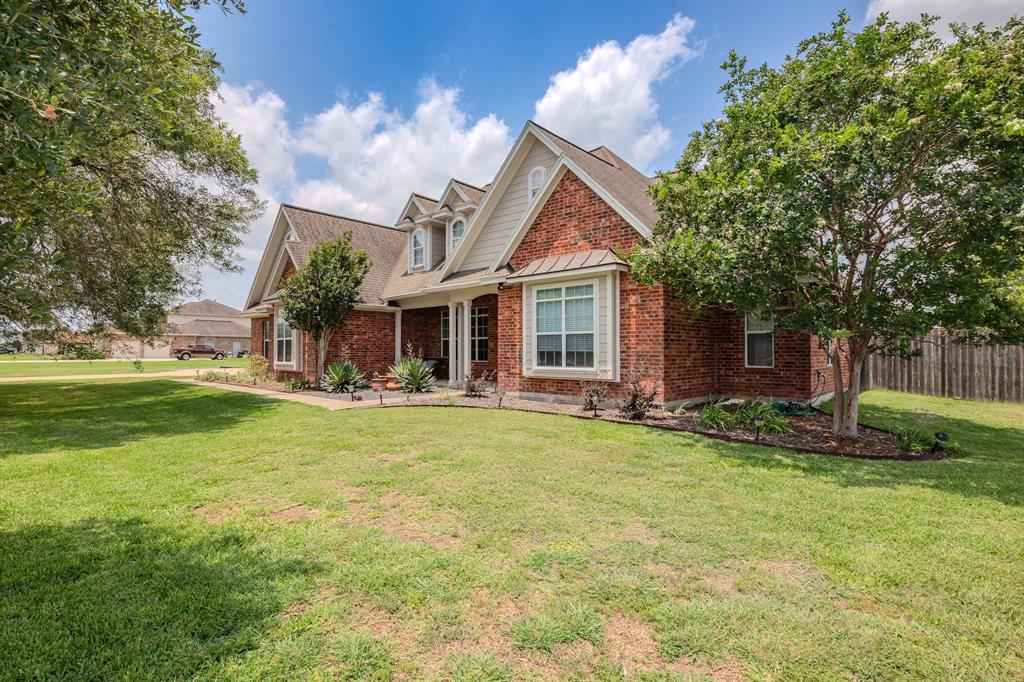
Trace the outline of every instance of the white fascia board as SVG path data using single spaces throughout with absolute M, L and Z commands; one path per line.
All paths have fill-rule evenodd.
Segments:
M 246 299 L 246 308 L 249 308 L 263 300 L 254 298 L 257 292 L 265 289 L 264 281 L 268 275 L 268 270 L 277 258 L 276 250 L 270 249 L 277 239 L 282 239 L 280 226 L 282 216 L 290 231 L 294 229 L 291 225 L 290 220 L 284 211 L 283 206 L 279 206 L 279 210 L 272 229 L 269 235 L 248 295 Z
M 559 158 L 536 199 L 514 229 L 498 257 L 491 267 L 489 272 L 495 272 L 506 263 L 520 243 L 566 171 L 572 172 L 645 238 L 651 238 L 651 231 L 626 208 L 572 160 L 563 154 Z
M 550 149 L 557 157 L 562 151 L 543 135 L 531 122 L 527 122 L 503 163 L 475 213 L 468 222 L 465 235 L 447 261 L 441 272 L 441 279 L 459 266 L 478 237 L 479 230 L 475 229 L 477 224 L 484 225 L 506 189 L 508 183 L 523 161 L 520 154 L 529 138 L 538 140 Z
M 400 308 L 383 304 L 373 304 L 359 303 L 354 306 L 354 309 L 358 310 L 395 313 L 400 312 Z
M 410 218 L 409 213 L 410 209 L 414 206 L 418 208 L 422 214 L 424 212 L 421 205 L 415 201 L 415 194 L 410 194 L 409 198 L 405 204 L 395 224 L 398 225 L 406 219 Z

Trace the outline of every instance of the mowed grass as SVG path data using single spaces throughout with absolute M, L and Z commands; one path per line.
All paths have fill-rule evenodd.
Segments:
M 1021 679 L 1024 675 L 1024 407 L 950 401 L 879 392 L 865 394 L 865 418 L 885 425 L 923 417 L 952 434 L 961 454 L 942 462 L 869 462 L 765 449 L 624 425 L 507 411 L 434 408 L 369 409 L 337 412 L 163 380 L 2 385 L 0 394 L 0 676 L 11 678 L 126 679 L 639 679 Z
M 220 360 L 213 360 L 209 358 L 194 358 L 187 361 L 153 361 L 141 360 L 142 367 L 141 371 L 136 368 L 132 360 L 98 360 L 89 362 L 53 360 L 34 361 L 22 360 L 8 361 L 0 358 L 0 377 L 26 377 L 88 375 L 167 372 L 187 369 L 198 370 L 217 369 L 221 367 L 248 367 L 249 358 L 227 358 Z

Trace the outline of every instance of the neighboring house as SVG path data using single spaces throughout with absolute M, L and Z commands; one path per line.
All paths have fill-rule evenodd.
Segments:
M 413 192 L 393 226 L 380 225 L 285 204 L 280 209 L 246 303 L 245 315 L 251 318 L 253 352 L 263 353 L 280 376 L 311 375 L 316 360 L 314 343 L 284 320 L 276 295 L 283 281 L 308 261 L 310 251 L 320 242 L 351 231 L 354 247 L 366 251 L 373 263 L 362 288 L 362 301 L 332 341 L 328 361 L 336 359 L 344 348 L 363 371 L 384 373 L 407 345 L 425 356 L 442 359 L 456 382 L 485 370 L 494 372 L 499 388 L 524 398 L 578 397 L 582 381 L 607 381 L 612 397 L 625 391 L 624 381 L 635 375 L 658 387 L 658 398 L 669 405 L 702 401 L 717 396 L 757 395 L 800 398 L 832 392 L 832 373 L 817 338 L 774 329 L 772 322 L 717 311 L 694 317 L 664 285 L 647 286 L 634 282 L 624 256 L 650 236 L 658 215 L 646 191 L 653 182 L 605 147 L 585 150 L 528 121 L 491 184 L 480 188 L 452 179 L 436 200 Z
M 167 311 L 167 333 L 153 339 L 148 343 L 139 338 L 115 331 L 102 344 L 110 357 L 129 358 L 168 358 L 172 347 L 194 344 L 209 343 L 234 355 L 250 350 L 250 331 L 248 319 L 241 311 L 213 300 L 206 299 L 201 301 L 186 303 Z

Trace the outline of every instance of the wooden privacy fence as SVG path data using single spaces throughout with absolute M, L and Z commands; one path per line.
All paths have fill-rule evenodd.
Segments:
M 975 346 L 954 344 L 944 330 L 936 328 L 924 339 L 912 345 L 922 351 L 922 355 L 909 360 L 878 356 L 871 356 L 867 362 L 869 371 L 867 384 L 871 387 L 946 397 L 1024 403 L 1024 346 Z

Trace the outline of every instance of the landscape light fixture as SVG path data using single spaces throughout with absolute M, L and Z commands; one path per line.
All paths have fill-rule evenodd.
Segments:
M 949 435 L 944 432 L 935 432 L 935 442 L 930 451 L 932 453 L 940 452 L 944 451 L 942 443 L 949 440 Z
M 760 430 L 764 419 L 762 415 L 756 415 L 753 420 L 755 425 L 755 442 L 758 443 L 760 442 Z

